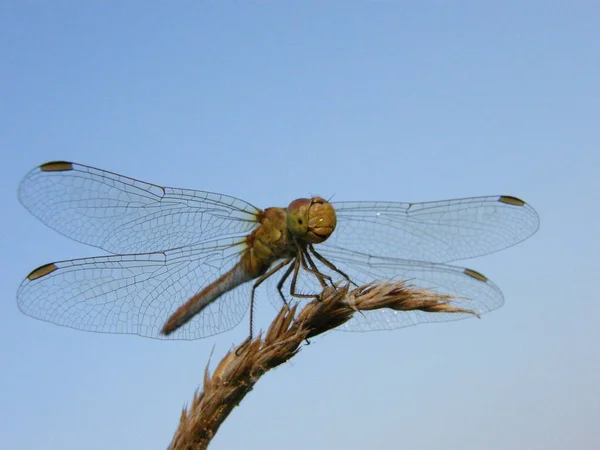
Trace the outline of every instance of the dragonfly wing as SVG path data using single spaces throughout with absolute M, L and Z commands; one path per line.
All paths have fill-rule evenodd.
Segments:
M 318 252 L 359 285 L 375 281 L 390 282 L 405 281 L 411 286 L 432 290 L 438 293 L 451 295 L 456 298 L 450 303 L 455 307 L 472 310 L 480 315 L 501 307 L 504 301 L 502 293 L 498 287 L 482 275 L 469 269 L 444 264 L 389 258 L 372 257 L 354 252 L 334 250 L 320 246 Z M 338 328 L 347 331 L 367 331 L 400 328 L 426 322 L 437 322 L 462 319 L 474 316 L 467 313 L 431 313 L 420 311 L 396 311 L 389 308 L 361 313 L 356 313 L 352 320 Z M 297 280 L 297 289 L 302 294 L 319 294 L 323 289 L 313 275 L 301 270 Z M 273 277 L 269 294 L 273 305 L 280 308 L 282 303 L 274 286 L 281 277 Z M 339 274 L 331 271 L 315 260 L 320 272 L 330 275 L 334 281 L 344 281 Z M 283 287 L 286 298 L 290 299 L 290 278 Z
M 184 326 L 167 337 L 158 333 L 173 312 L 193 295 L 233 267 L 237 262 L 246 244 L 240 239 L 221 239 L 192 246 L 163 252 L 132 255 L 119 255 L 71 260 L 49 264 L 36 269 L 22 282 L 17 295 L 18 306 L 23 313 L 38 319 L 73 328 L 96 332 L 135 334 L 152 338 L 171 339 L 195 339 L 223 332 L 235 326 L 242 318 L 248 308 L 250 296 L 248 283 L 241 285 L 219 298 Z
M 47 225 L 62 234 L 77 241 L 104 249 L 112 253 L 145 253 L 186 246 L 225 235 L 247 233 L 256 226 L 256 216 L 261 211 L 248 203 L 234 197 L 202 191 L 163 187 L 88 166 L 67 162 L 52 162 L 40 166 L 27 173 L 19 187 L 19 200 L 34 215 Z
M 318 248 L 346 249 L 377 256 L 442 263 L 470 258 L 494 252 L 516 244 L 535 233 L 539 225 L 539 219 L 534 209 L 522 200 L 506 196 L 489 196 L 420 203 L 367 202 L 334 202 L 338 223 L 334 234 Z

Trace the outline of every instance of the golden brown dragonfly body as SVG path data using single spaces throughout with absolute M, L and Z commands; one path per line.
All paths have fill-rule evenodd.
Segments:
M 295 293 L 295 282 L 299 269 L 312 271 L 323 286 L 328 277 L 320 273 L 312 263 L 310 252 L 322 262 L 326 261 L 313 249 L 312 244 L 324 242 L 334 231 L 336 223 L 335 211 L 329 202 L 319 197 L 308 199 L 296 199 L 286 208 L 270 207 L 261 212 L 257 220 L 260 224 L 247 238 L 247 247 L 242 254 L 239 262 L 231 269 L 191 298 L 170 317 L 161 331 L 164 335 L 168 335 L 184 324 L 225 293 L 246 282 L 257 279 L 252 289 L 250 314 L 252 314 L 255 289 L 267 278 L 289 264 L 289 268 L 279 282 L 278 289 L 285 301 L 280 288 L 292 271 L 294 271 L 290 293 L 292 296 L 307 297 L 306 294 Z M 282 260 L 278 265 L 271 267 L 277 260 Z

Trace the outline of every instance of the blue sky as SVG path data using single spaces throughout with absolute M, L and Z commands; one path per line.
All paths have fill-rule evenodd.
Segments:
M 166 447 L 177 424 L 180 409 L 192 399 L 212 350 L 213 362 L 248 332 L 245 325 L 215 337 L 191 342 L 164 342 L 132 336 L 85 333 L 34 320 L 19 313 L 14 296 L 21 280 L 32 269 L 46 262 L 102 254 L 99 250 L 70 241 L 42 225 L 17 202 L 16 189 L 23 174 L 43 162 L 60 159 L 76 161 L 164 185 L 207 190 L 238 196 L 260 207 L 287 205 L 291 199 L 316 193 L 339 200 L 419 201 L 492 194 L 521 196 L 536 208 L 542 220 L 539 233 L 515 248 L 463 263 L 486 274 L 504 290 L 506 305 L 481 319 L 425 325 L 388 332 L 331 333 L 315 341 L 290 363 L 265 376 L 221 428 L 211 448 L 285 449 L 594 449 L 600 447 L 597 425 L 600 415 L 598 296 L 600 127 L 600 8 L 592 2 L 455 2 L 457 3 L 388 1 L 86 2 L 4 2 L 0 7 L 0 156 L 2 164 L 1 279 L 2 287 L 0 447 L 10 449 L 113 449 Z M 259 327 L 267 326 L 274 311 L 266 301 L 258 301 Z

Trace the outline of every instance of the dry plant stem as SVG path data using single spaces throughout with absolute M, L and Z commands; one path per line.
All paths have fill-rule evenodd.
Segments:
M 297 353 L 304 340 L 330 330 L 348 321 L 355 313 L 382 308 L 389 308 L 400 311 L 419 310 L 430 312 L 463 313 L 476 314 L 472 311 L 451 306 L 452 297 L 423 289 L 416 289 L 402 282 L 390 283 L 372 283 L 350 290 L 348 285 L 337 288 L 326 288 L 318 299 L 307 304 L 295 318 L 297 306 L 284 306 L 275 318 L 264 336 L 260 335 L 243 343 L 226 354 L 211 376 L 206 366 L 202 392 L 196 392 L 189 409 L 182 411 L 179 425 L 169 446 L 169 450 L 196 450 L 205 449 L 225 419 L 265 372 L 287 361 Z

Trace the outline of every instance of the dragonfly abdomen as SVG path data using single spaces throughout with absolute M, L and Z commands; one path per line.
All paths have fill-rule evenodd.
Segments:
M 257 277 L 248 271 L 243 257 L 235 266 L 212 283 L 193 296 L 174 313 L 169 318 L 161 330 L 161 334 L 168 335 L 184 325 L 222 295 L 242 284 Z

